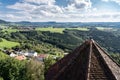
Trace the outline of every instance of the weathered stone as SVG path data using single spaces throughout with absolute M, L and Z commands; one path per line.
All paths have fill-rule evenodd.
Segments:
M 45 75 L 45 79 L 48 80 L 120 80 L 120 67 L 106 52 L 93 40 L 88 40 L 79 47 L 77 48 L 71 53 L 67 55 L 59 61 L 52 66 L 50 68 L 46 74 Z

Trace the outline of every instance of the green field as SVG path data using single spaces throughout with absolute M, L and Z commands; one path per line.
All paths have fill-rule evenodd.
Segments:
M 15 46 L 20 45 L 20 44 L 16 42 L 8 41 L 6 39 L 2 39 L 2 42 L 0 42 L 0 48 L 5 48 L 5 47 L 7 48 L 11 48 Z
M 1 51 L 0 52 L 0 59 L 4 59 L 8 57 L 9 56 Z M 0 80 L 1 80 L 1 79 L 0 78 Z
M 96 27 L 97 30 L 105 31 L 106 30 L 113 30 L 113 28 L 106 27 L 108 28 L 104 27 Z
M 4 29 L 1 31 L 6 32 L 10 33 L 20 31 L 16 29 L 7 28 L 9 29 Z
M 89 29 L 87 28 L 77 27 L 79 28 L 65 28 L 67 29 L 76 30 L 85 31 L 89 31 Z
M 66 29 L 64 28 L 55 28 L 49 27 L 47 28 L 36 28 L 36 30 L 43 31 L 48 31 L 56 33 L 64 33 L 62 32 Z
M 89 31 L 89 29 L 87 28 L 57 28 L 50 27 L 46 28 L 36 28 L 36 30 L 41 31 L 49 31 L 55 33 L 64 33 L 62 32 L 66 29 L 70 30 L 68 29 L 73 30 L 78 30 L 85 31 Z

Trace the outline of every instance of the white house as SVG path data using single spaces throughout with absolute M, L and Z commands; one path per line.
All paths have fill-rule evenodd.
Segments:
M 12 52 L 9 56 L 12 57 L 16 57 L 17 55 Z
M 38 53 L 33 51 L 28 51 L 30 52 L 26 52 L 25 55 L 28 56 L 32 57 L 36 57 Z
M 29 57 L 36 57 L 38 53 L 34 51 L 22 51 L 18 53 Z

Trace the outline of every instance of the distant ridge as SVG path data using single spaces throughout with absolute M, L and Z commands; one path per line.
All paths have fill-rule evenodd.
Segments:
M 52 66 L 51 66 L 46 74 L 45 79 L 46 80 L 120 80 L 120 65 L 115 62 L 99 45 L 93 40 L 91 40 L 93 39 L 89 40 L 84 43 L 79 47 L 77 48 L 71 53 L 66 56 L 60 60 Z
M 8 22 L 0 19 L 0 24 L 4 24 L 8 23 Z
M 57 27 L 94 27 L 98 26 L 105 27 L 115 27 L 119 28 L 120 26 L 120 22 L 57 22 L 53 21 L 43 22 L 36 22 L 24 21 L 16 22 L 12 22 L 8 21 L 10 22 L 4 20 L 0 20 L 0 24 L 11 25 L 25 26 L 29 26 L 36 27 L 34 26 L 42 27 L 46 27 L 50 26 Z

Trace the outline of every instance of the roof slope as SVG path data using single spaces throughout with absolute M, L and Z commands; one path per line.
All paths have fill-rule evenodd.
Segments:
M 115 62 L 99 45 L 93 40 L 89 40 L 87 41 L 77 48 L 71 53 L 66 56 L 60 60 L 52 66 L 50 68 L 46 74 L 46 77 L 45 75 L 46 80 L 120 80 L 120 66 L 116 63 Z

